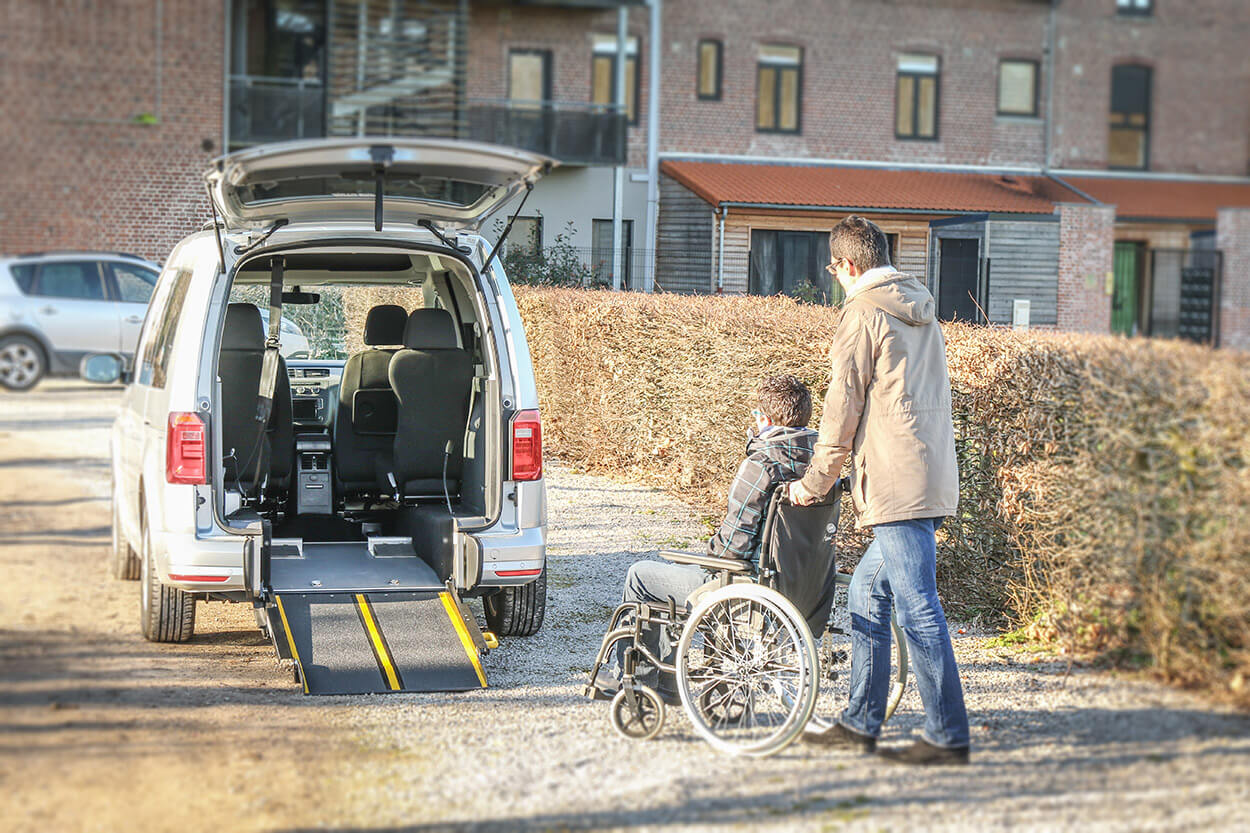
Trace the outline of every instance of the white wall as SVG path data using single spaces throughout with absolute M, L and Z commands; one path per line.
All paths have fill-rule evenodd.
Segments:
M 592 244 L 592 220 L 612 218 L 614 168 L 607 166 L 557 168 L 538 182 L 521 212 L 522 216 L 542 216 L 543 237 L 542 245 L 551 247 L 557 234 L 565 231 L 567 223 L 572 222 L 574 231 L 569 240 L 571 246 L 589 249 Z M 631 182 L 630 173 L 645 175 L 645 169 L 625 169 L 624 184 L 623 219 L 633 219 L 634 247 L 645 248 L 646 182 Z M 488 239 L 495 239 L 500 229 L 495 228 L 496 220 L 507 221 L 521 200 L 519 196 L 493 216 L 482 230 Z

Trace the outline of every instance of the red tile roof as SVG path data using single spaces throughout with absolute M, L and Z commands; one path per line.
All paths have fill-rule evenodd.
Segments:
M 1086 202 L 1081 196 L 1047 177 L 849 167 L 664 160 L 660 170 L 714 206 L 722 202 L 789 206 L 946 212 L 988 212 L 1053 214 L 1055 202 Z
M 1250 207 L 1250 184 L 1176 181 L 1114 177 L 1081 177 L 1061 176 L 1063 181 L 1104 203 L 1116 205 L 1117 217 L 1124 218 L 1201 220 L 1215 222 L 1218 207 Z

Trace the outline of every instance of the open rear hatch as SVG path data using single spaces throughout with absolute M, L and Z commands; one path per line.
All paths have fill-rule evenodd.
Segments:
M 258 146 L 217 159 L 206 175 L 211 199 L 228 229 L 258 228 L 278 221 L 299 222 L 377 221 L 381 210 L 388 221 L 412 222 L 429 221 L 445 227 L 472 229 L 557 164 L 547 157 L 507 147 L 458 140 L 423 138 L 363 138 L 309 140 Z

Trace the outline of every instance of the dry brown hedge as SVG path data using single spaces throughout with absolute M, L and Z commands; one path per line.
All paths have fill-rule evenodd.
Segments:
M 951 326 L 946 327 L 961 471 L 961 508 L 941 539 L 939 584 L 954 616 L 1022 627 L 1027 635 L 1075 651 L 1149 664 L 1174 681 L 1208 687 L 1250 706 L 1250 527 L 1242 522 L 1250 506 L 1250 375 L 1243 355 L 1166 342 Z M 804 305 L 783 298 L 701 297 L 518 288 L 516 292 L 534 360 L 549 454 L 598 472 L 657 484 L 714 514 L 723 510 L 726 490 L 742 451 L 754 386 L 764 373 L 793 372 L 822 398 L 827 384 L 827 353 L 838 319 L 837 309 Z M 839 550 L 852 562 L 864 544 L 846 524 Z

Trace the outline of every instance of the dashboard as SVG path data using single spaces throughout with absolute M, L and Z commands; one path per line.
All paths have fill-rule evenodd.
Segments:
M 287 369 L 292 396 L 293 422 L 297 428 L 327 428 L 331 426 L 337 409 L 338 393 L 344 362 L 324 360 L 288 360 Z

